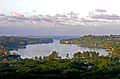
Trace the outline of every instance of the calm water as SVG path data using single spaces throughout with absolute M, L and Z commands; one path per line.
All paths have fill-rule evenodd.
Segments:
M 75 45 L 71 44 L 73 45 L 67 44 L 61 44 L 60 45 L 59 40 L 54 40 L 54 43 L 45 44 L 41 44 L 27 45 L 25 49 L 20 49 L 16 52 L 20 54 L 22 58 L 32 58 L 36 56 L 43 56 L 41 57 L 46 56 L 47 56 L 51 54 L 52 51 L 56 51 L 60 53 L 58 54 L 64 58 L 65 57 L 66 57 L 67 52 L 71 58 L 73 55 L 73 53 L 75 53 L 79 51 L 83 52 L 84 51 L 90 51 L 90 49 L 88 48 L 84 48 L 76 46 L 78 45 Z M 100 55 L 105 55 L 103 56 L 107 55 L 107 51 L 106 51 L 102 49 L 96 49 L 97 52 L 100 52 Z

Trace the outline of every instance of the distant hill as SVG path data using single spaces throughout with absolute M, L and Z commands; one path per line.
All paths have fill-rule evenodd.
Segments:
M 51 38 L 57 40 L 64 39 L 77 38 L 82 37 L 80 36 L 21 36 L 21 37 L 34 38 Z
M 1 38 L 0 36 L 0 45 L 2 49 L 3 47 L 7 50 L 11 50 L 25 46 L 29 44 L 35 44 L 48 43 L 53 43 L 53 39 L 51 38 L 33 38 L 23 37 L 19 37 L 9 36 L 11 37 L 6 36 L 2 36 Z

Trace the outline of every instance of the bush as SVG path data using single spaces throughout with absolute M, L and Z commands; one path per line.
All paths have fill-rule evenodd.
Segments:
M 79 72 L 79 70 L 77 69 L 71 68 L 73 69 L 68 69 L 64 70 L 61 74 L 75 74 Z

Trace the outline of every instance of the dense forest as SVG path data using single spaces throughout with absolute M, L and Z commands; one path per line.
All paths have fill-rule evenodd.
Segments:
M 36 57 L 33 59 L 22 59 L 16 54 L 4 53 L 4 51 L 2 51 L 0 52 L 1 54 L 0 71 L 0 78 L 3 79 L 39 79 L 75 79 L 119 79 L 120 75 L 120 66 L 119 57 L 115 56 L 113 56 L 109 55 L 104 57 L 105 56 L 99 56 L 99 53 L 97 52 L 90 51 L 78 52 L 74 53 L 73 58 L 70 59 L 69 56 L 69 54 L 66 55 L 66 58 L 62 59 L 59 57 L 59 53 L 55 51 L 54 51 L 48 56 L 41 57 Z M 12 56 L 14 57 L 11 57 Z
M 101 48 L 105 49 L 110 52 L 111 50 L 111 52 L 120 53 L 120 35 L 112 35 L 108 36 L 106 35 L 100 36 L 90 35 L 86 35 L 88 36 L 83 36 L 79 38 L 68 39 L 64 39 L 60 40 L 60 43 L 63 44 L 76 44 L 81 46 L 82 47 L 89 47 L 90 49 L 92 48 L 96 49 L 94 48 Z
M 9 51 L 15 49 L 22 48 L 27 45 L 30 44 L 35 44 L 48 43 L 52 43 L 53 41 L 53 39 L 49 38 L 31 38 L 21 37 L 17 37 L 11 36 L 9 37 L 4 36 L 0 37 L 0 48 L 4 48 L 3 47 L 7 50 Z

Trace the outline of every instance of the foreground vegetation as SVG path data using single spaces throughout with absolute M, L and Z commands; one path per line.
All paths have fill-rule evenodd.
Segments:
M 30 44 L 35 44 L 48 43 L 52 43 L 53 41 L 53 39 L 49 38 L 31 38 L 21 37 L 17 37 L 11 36 L 9 37 L 4 36 L 0 37 L 0 48 L 1 48 L 5 47 L 3 48 L 9 51 L 14 49 L 23 48 L 27 45 Z
M 0 78 L 3 79 L 23 79 L 34 79 L 32 78 L 41 79 L 69 79 L 79 79 L 77 78 L 86 79 L 119 79 L 120 75 L 120 68 L 119 57 L 109 55 L 104 57 L 105 56 L 99 56 L 99 54 L 98 52 L 88 51 L 82 53 L 80 52 L 74 53 L 73 58 L 70 59 L 69 56 L 69 54 L 67 54 L 65 59 L 56 59 L 59 57 L 59 53 L 55 51 L 54 51 L 48 56 L 44 56 L 43 59 L 40 55 L 40 57 L 35 57 L 35 59 L 29 59 L 13 58 L 9 60 L 6 58 L 10 56 L 10 53 L 5 54 L 3 50 L 1 56 L 0 69 Z M 17 54 L 14 53 L 15 57 Z

